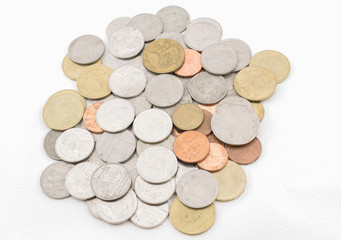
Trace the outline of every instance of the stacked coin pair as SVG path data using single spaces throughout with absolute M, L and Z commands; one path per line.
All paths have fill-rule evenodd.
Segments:
M 188 12 L 179 6 L 169 6 L 160 10 L 156 15 L 143 13 L 131 18 L 122 16 L 110 22 L 106 30 L 108 41 L 107 49 L 100 38 L 92 35 L 80 36 L 72 42 L 62 64 L 65 75 L 72 80 L 76 80 L 77 90 L 62 90 L 52 95 L 47 101 L 43 110 L 43 118 L 47 126 L 52 129 L 45 138 L 44 147 L 49 157 L 59 161 L 47 167 L 41 177 L 41 187 L 46 195 L 57 200 L 70 196 L 85 201 L 94 217 L 112 224 L 119 224 L 129 220 L 139 227 L 152 228 L 161 225 L 168 216 L 176 229 L 187 234 L 198 234 L 206 231 L 213 225 L 216 215 L 215 201 L 230 201 L 241 195 L 246 187 L 246 176 L 240 164 L 251 164 L 261 155 L 261 143 L 256 136 L 265 111 L 261 102 L 273 95 L 277 85 L 289 75 L 290 65 L 288 59 L 281 53 L 270 50 L 259 52 L 252 57 L 251 49 L 245 42 L 238 39 L 222 39 L 223 30 L 219 23 L 211 18 L 199 18 L 190 22 Z

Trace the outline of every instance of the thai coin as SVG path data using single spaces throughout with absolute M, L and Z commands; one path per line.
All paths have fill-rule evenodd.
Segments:
M 62 162 L 57 162 L 48 166 L 43 172 L 40 179 L 40 183 L 43 193 L 47 196 L 54 199 L 62 199 L 67 197 L 70 195 L 65 186 L 65 180 L 66 176 L 70 170 L 73 166 L 73 165 Z
M 147 229 L 154 228 L 160 225 L 167 219 L 169 210 L 169 207 L 167 203 L 160 205 L 154 206 L 146 204 L 139 200 L 138 201 L 138 206 L 136 211 L 132 218 L 130 219 L 132 223 L 139 227 Z
M 163 39 L 167 38 L 168 39 L 172 39 L 178 42 L 184 49 L 189 47 L 187 47 L 186 43 L 185 45 L 184 35 L 178 32 L 164 32 L 162 33 L 158 36 L 157 35 L 156 39 Z
M 226 99 L 226 97 L 238 95 L 234 88 L 234 80 L 237 74 L 237 73 L 232 72 L 232 73 L 227 74 L 223 76 L 226 81 L 227 89 L 227 93 L 225 97 Z
M 173 136 L 171 135 L 169 135 L 166 139 L 160 142 L 156 143 L 147 143 L 140 140 L 137 141 L 137 145 L 136 149 L 137 155 L 140 155 L 143 151 L 147 149 L 155 146 L 159 146 L 164 147 L 172 151 L 173 151 L 173 145 L 175 140 Z
M 219 102 L 216 108 L 216 112 L 222 106 L 227 105 L 225 104 L 230 104 L 238 106 L 244 106 L 252 110 L 254 110 L 252 106 L 251 102 L 244 98 L 240 97 L 237 94 L 236 96 L 232 96 L 224 98 L 224 99 Z
M 102 102 L 97 102 L 99 103 L 95 103 L 89 106 L 84 113 L 83 118 L 82 124 L 84 127 L 85 128 L 91 132 L 96 133 L 103 133 L 104 131 L 103 129 L 99 127 L 96 121 L 96 116 L 98 108 L 101 106 Z
M 202 22 L 209 23 L 217 27 L 219 30 L 221 34 L 222 37 L 223 31 L 223 30 L 220 24 L 215 20 L 211 18 L 205 17 L 199 17 L 201 18 L 197 18 L 192 21 L 191 24 L 199 22 Z
M 96 151 L 93 151 L 89 158 L 85 161 L 96 164 L 100 166 L 102 166 L 103 165 L 107 163 L 105 162 L 102 160 L 101 160 Z
M 176 174 L 175 179 L 176 184 L 178 184 L 179 181 L 182 176 L 186 173 L 193 170 L 197 170 L 199 168 L 195 165 L 191 164 L 187 164 L 180 161 L 178 161 L 178 169 Z
M 194 104 L 190 103 L 186 103 L 178 106 L 174 111 L 172 115 L 172 120 L 175 126 L 180 129 L 183 130 L 192 130 L 198 128 L 202 123 L 204 119 L 204 114 L 201 108 Z
M 159 10 L 156 15 L 161 18 L 161 19 L 163 23 L 163 32 L 179 32 L 179 33 L 186 29 L 187 26 L 189 22 L 189 16 L 188 12 L 184 9 L 178 6 L 168 6 Z
M 56 96 L 63 95 L 67 94 L 72 95 L 76 97 L 81 101 L 84 107 L 85 110 L 87 107 L 85 98 L 77 91 L 70 89 L 64 89 L 62 90 L 61 90 L 57 92 L 50 96 L 48 100 L 54 98 Z
M 192 103 L 192 99 L 189 93 L 185 89 L 183 96 L 179 102 L 172 106 L 168 107 L 161 107 L 153 106 L 153 108 L 162 110 L 169 114 L 171 117 L 174 111 L 179 105 L 187 103 Z
M 264 107 L 262 103 L 260 102 L 251 102 L 252 105 L 259 119 L 259 121 L 263 121 L 262 120 L 264 116 Z
M 108 39 L 110 39 L 111 34 L 121 29 L 129 27 L 128 26 L 129 22 L 131 18 L 129 17 L 120 17 L 111 21 L 108 25 L 106 29 L 106 34 Z
M 146 181 L 153 183 L 160 183 L 165 182 L 169 180 L 174 176 L 176 172 L 178 167 L 177 163 L 177 159 L 173 152 L 166 148 L 157 146 L 155 147 L 149 148 L 142 152 L 138 158 L 137 163 L 137 170 L 140 176 Z
M 96 202 L 97 202 L 96 198 L 92 198 L 94 199 L 86 200 L 86 203 L 91 215 L 97 219 L 100 220 L 102 220 L 98 212 Z
M 69 172 L 66 177 L 65 181 L 65 185 L 67 190 L 70 194 L 73 197 L 80 200 L 86 200 L 91 198 L 95 196 L 91 188 L 91 177 L 95 171 L 99 166 L 95 164 L 88 162 L 83 162 L 74 166 Z
M 50 130 L 46 136 L 45 135 L 44 143 L 44 147 L 45 151 L 49 157 L 56 160 L 60 160 L 60 159 L 56 153 L 55 150 L 55 144 L 57 139 L 62 133 L 62 131 L 60 131 Z
M 135 181 L 138 175 L 137 170 L 137 166 L 136 168 L 137 162 L 137 158 L 138 158 L 137 154 L 133 154 L 129 159 L 121 163 L 128 171 L 131 176 L 132 183 L 131 186 L 134 191 Z
M 163 28 L 163 24 L 160 18 L 159 17 L 152 14 L 147 13 L 144 13 L 137 15 L 130 19 L 130 21 L 128 25 L 135 28 L 141 32 L 143 36 L 145 42 L 148 42 L 153 40 L 161 33 Z
M 136 116 L 142 112 L 151 108 L 152 106 L 152 104 L 147 100 L 146 93 L 144 90 L 142 93 L 135 97 L 129 98 L 125 100 L 129 101 L 131 103 L 134 109 L 135 115 Z
M 192 78 L 188 86 L 189 93 L 191 94 L 192 98 L 200 103 L 207 104 L 212 104 L 217 102 L 221 100 L 225 96 L 227 92 L 227 88 L 226 83 L 223 77 L 222 76 L 218 76 L 205 72 L 201 72 Z
M 102 41 L 99 37 L 92 35 L 83 35 L 73 40 L 69 46 L 68 50 L 68 54 L 72 61 L 73 61 L 79 64 L 88 64 L 92 63 L 96 61 L 103 55 L 105 47 Z
M 133 121 L 135 115 L 133 106 L 126 100 L 117 98 L 103 103 L 99 108 L 96 115 L 96 121 L 101 128 L 106 131 L 111 132 L 116 132 L 121 131 L 127 128 Z
M 168 107 L 173 105 L 180 101 L 184 93 L 184 89 L 181 81 L 174 76 L 169 74 L 163 74 L 155 77 L 149 81 L 146 87 L 147 100 L 154 105 L 161 107 Z
M 245 42 L 239 39 L 235 39 L 231 38 L 232 39 L 226 39 L 222 41 L 222 44 L 224 44 L 228 47 L 231 47 L 236 53 L 238 57 L 238 63 L 234 71 L 239 71 L 246 67 L 249 64 L 252 54 L 250 46 Z
M 239 164 L 250 164 L 257 160 L 259 157 L 261 153 L 262 149 L 261 143 L 257 137 L 247 144 L 239 146 L 234 146 L 226 144 L 225 145 L 225 149 L 227 150 L 229 158 L 230 159 L 235 162 Z
M 175 72 L 176 75 L 184 77 L 191 77 L 193 76 L 202 70 L 201 58 L 201 54 L 198 52 L 192 49 L 184 49 L 185 53 L 185 59 L 183 65 L 176 71 Z
M 64 131 L 57 139 L 55 146 L 56 153 L 61 160 L 72 163 L 79 162 L 89 157 L 93 150 L 95 145 L 94 140 L 90 132 L 84 129 L 78 128 L 75 128 Z
M 115 133 L 110 133 L 104 132 L 96 144 L 96 151 L 100 158 L 106 162 L 111 163 L 115 163 L 122 162 L 126 160 L 134 153 L 136 146 L 136 140 L 133 134 L 130 131 L 126 130 L 121 132 Z
M 171 119 L 169 115 L 162 110 L 154 109 L 149 109 L 137 115 L 134 121 L 133 126 L 133 130 L 136 137 L 145 142 L 152 143 L 160 142 L 161 141 L 168 137 L 172 130 L 173 124 Z
M 131 177 L 128 171 L 124 166 L 117 164 L 105 164 L 97 169 L 93 174 L 91 180 L 91 187 L 93 191 L 97 198 L 108 201 L 116 200 L 126 194 L 130 188 L 131 184 Z
M 127 194 L 123 197 L 117 200 L 113 201 L 105 201 L 98 199 L 96 201 L 97 209 L 100 216 L 102 220 L 111 224 L 120 224 L 130 219 L 135 213 L 137 209 L 137 198 L 135 194 L 132 190 L 129 190 Z

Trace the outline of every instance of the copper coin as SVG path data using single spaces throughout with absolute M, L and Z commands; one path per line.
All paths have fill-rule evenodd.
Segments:
M 239 146 L 237 146 L 225 145 L 225 147 L 231 160 L 239 164 L 250 164 L 257 160 L 261 153 L 262 147 L 260 142 L 258 138 L 257 137 L 247 144 Z
M 228 154 L 225 148 L 221 145 L 217 143 L 210 143 L 210 150 L 208 155 L 207 155 L 205 159 L 197 163 L 197 166 L 200 168 L 211 172 L 218 171 L 225 167 L 227 163 L 228 159 Z
M 174 126 L 171 132 L 171 134 L 174 138 L 175 140 L 183 131 L 175 127 Z
M 83 123 L 86 129 L 92 132 L 97 133 L 102 133 L 105 131 L 101 128 L 100 128 L 96 121 L 96 114 L 99 107 L 101 106 L 102 102 L 98 102 L 89 106 L 85 112 L 84 111 L 83 119 Z
M 217 143 L 223 146 L 225 146 L 225 144 L 221 141 L 212 133 L 207 136 L 207 137 L 210 143 Z
M 195 163 L 203 160 L 208 154 L 210 149 L 210 145 L 208 140 L 206 136 L 203 134 L 199 132 L 195 131 L 188 131 L 181 133 L 176 139 L 174 143 L 174 152 L 179 159 L 184 162 L 189 163 Z
M 191 77 L 198 73 L 202 68 L 201 61 L 201 54 L 198 52 L 194 50 L 190 49 L 184 49 L 185 53 L 185 59 L 183 65 L 174 73 L 182 77 Z
M 206 110 L 212 113 L 213 114 L 215 113 L 218 103 L 210 104 L 200 104 L 202 103 L 198 104 L 198 105 L 201 109 Z
M 204 116 L 204 120 L 202 124 L 196 129 L 195 130 L 200 132 L 207 136 L 208 135 L 210 134 L 212 130 L 211 127 L 211 120 L 213 115 L 212 114 L 212 113 L 206 110 L 203 110 Z

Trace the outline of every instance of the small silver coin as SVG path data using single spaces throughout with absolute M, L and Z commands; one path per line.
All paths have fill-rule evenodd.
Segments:
M 99 37 L 92 35 L 83 35 L 73 40 L 69 46 L 68 51 L 68 55 L 71 59 L 73 61 L 79 64 L 89 64 L 94 62 L 101 58 L 104 52 L 105 47 L 103 42 Z
M 234 87 L 234 80 L 237 74 L 238 73 L 233 72 L 228 74 L 227 74 L 223 76 L 226 81 L 227 87 L 227 95 L 226 93 L 225 98 L 231 96 L 236 96 L 238 95 Z
M 137 170 L 137 158 L 138 158 L 137 154 L 133 154 L 129 159 L 121 163 L 127 170 L 131 176 L 132 183 L 131 186 L 134 191 L 135 178 L 136 179 L 138 175 Z
M 173 151 L 173 147 L 175 139 L 174 138 L 172 135 L 169 135 L 166 139 L 160 142 L 156 143 L 147 143 L 140 140 L 137 141 L 137 145 L 136 150 L 137 155 L 139 155 L 145 150 L 151 147 L 158 146 L 164 147 L 172 151 Z
M 58 156 L 55 151 L 55 145 L 57 138 L 61 135 L 63 131 L 50 130 L 46 136 L 44 140 L 44 149 L 47 155 L 51 158 L 56 160 L 60 160 Z
M 95 143 L 93 137 L 90 132 L 84 129 L 80 128 L 73 128 L 65 131 L 58 137 L 55 145 L 55 149 L 56 153 L 61 160 L 72 163 L 79 162 L 85 159 L 90 156 L 94 148 Z
M 182 176 L 186 173 L 190 171 L 198 169 L 197 165 L 191 164 L 187 164 L 180 161 L 178 161 L 178 168 L 175 178 L 176 185 L 177 184 Z
M 142 112 L 151 108 L 152 106 L 152 104 L 147 100 L 146 93 L 144 90 L 142 93 L 135 97 L 129 98 L 125 100 L 129 101 L 131 103 L 134 109 L 135 115 L 136 116 Z
M 106 29 L 106 34 L 108 39 L 110 39 L 111 34 L 121 29 L 129 27 L 128 26 L 128 24 L 131 18 L 129 17 L 120 17 L 111 21 L 108 25 Z
M 149 148 L 142 152 L 138 158 L 137 163 L 137 170 L 139 175 L 146 181 L 152 183 L 162 183 L 167 181 L 171 179 L 175 174 L 177 170 L 178 166 L 178 162 L 176 157 L 172 151 L 163 147 L 156 146 Z
M 168 6 L 159 10 L 156 15 L 160 17 L 163 23 L 163 32 L 179 32 L 179 33 L 186 29 L 186 28 L 189 23 L 189 16 L 188 12 L 184 9 L 178 6 Z
M 186 173 L 182 176 L 177 184 L 176 192 L 181 202 L 187 206 L 193 208 L 203 208 L 209 205 L 214 202 L 218 194 L 219 189 L 217 181 L 215 177 L 210 173 L 206 171 L 202 170 L 193 170 Z
M 147 42 L 154 40 L 162 31 L 163 29 L 163 24 L 161 20 L 158 16 L 151 14 L 147 13 L 144 13 L 137 15 L 130 19 L 129 26 L 135 28 L 141 32 L 144 38 L 144 41 Z
M 169 114 L 171 117 L 176 107 L 182 104 L 188 103 L 192 103 L 192 99 L 189 93 L 185 89 L 183 96 L 179 102 L 174 105 L 173 105 L 169 107 L 161 107 L 153 106 L 153 108 L 162 110 Z
M 244 68 L 249 64 L 252 54 L 250 46 L 245 42 L 239 39 L 234 39 L 230 38 L 232 39 L 227 39 L 222 41 L 223 45 L 224 44 L 228 47 L 230 47 L 234 49 L 238 57 L 238 63 L 234 71 L 239 71 Z
M 156 39 L 162 39 L 166 38 L 168 39 L 172 39 L 178 42 L 184 49 L 188 48 L 189 47 L 185 44 L 184 35 L 178 32 L 165 32 L 161 33 L 158 37 L 157 35 Z
M 102 220 L 98 212 L 96 202 L 97 202 L 96 198 L 92 198 L 94 199 L 87 200 L 86 203 L 91 215 L 97 219 L 100 220 Z
M 70 196 L 70 195 L 65 186 L 65 180 L 66 176 L 70 170 L 73 166 L 72 164 L 68 164 L 63 162 L 57 162 L 48 166 L 43 172 L 40 179 L 40 183 L 43 193 L 47 196 L 54 199 L 62 199 L 67 197 Z

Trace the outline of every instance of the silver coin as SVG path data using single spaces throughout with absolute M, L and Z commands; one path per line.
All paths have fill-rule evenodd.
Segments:
M 186 28 L 189 23 L 189 16 L 188 12 L 184 9 L 178 6 L 168 6 L 159 10 L 156 15 L 160 17 L 163 23 L 163 32 L 179 32 L 179 33 L 186 29 Z
M 47 167 L 43 172 L 40 179 L 40 183 L 43 193 L 47 196 L 54 199 L 62 199 L 67 197 L 70 196 L 70 195 L 65 186 L 65 180 L 66 176 L 70 170 L 73 166 L 72 164 L 68 164 L 63 162 L 55 162 Z
M 146 77 L 143 71 L 135 67 L 131 66 L 126 66 L 118 69 L 113 72 L 110 77 L 109 82 L 109 86 L 111 90 L 115 95 L 120 97 L 127 98 L 133 97 L 138 95 L 143 91 L 145 87 L 147 82 Z
M 185 44 L 184 35 L 178 32 L 165 32 L 161 33 L 158 37 L 157 35 L 156 39 L 162 39 L 166 38 L 168 39 L 172 39 L 178 42 L 184 49 L 188 48 L 189 47 Z
M 129 22 L 131 18 L 129 17 L 120 17 L 111 21 L 108 25 L 106 29 L 106 34 L 108 39 L 110 39 L 111 34 L 121 29 L 129 27 L 128 26 Z
M 135 213 L 137 209 L 137 198 L 135 194 L 132 190 L 129 190 L 127 194 L 123 197 L 117 200 L 113 201 L 105 201 L 98 199 L 96 201 L 97 209 L 100 216 L 102 220 L 107 222 L 111 224 L 120 224 L 130 219 Z
M 144 45 L 144 39 L 141 32 L 134 28 L 123 28 L 111 34 L 110 39 L 109 37 L 108 47 L 111 54 L 116 57 L 125 59 L 127 58 L 131 58 L 137 55 L 143 49 Z
M 238 73 L 233 72 L 223 76 L 226 81 L 227 87 L 227 93 L 225 97 L 225 98 L 231 96 L 236 96 L 238 95 L 234 87 L 234 80 L 237 74 Z
M 138 200 L 138 205 L 137 210 L 131 219 L 130 219 L 132 223 L 139 227 L 147 229 L 155 228 L 155 227 L 159 226 L 167 219 L 169 211 L 169 207 L 168 204 L 164 204 L 155 206 L 152 206 L 142 202 L 142 201 Z
M 96 202 L 97 202 L 97 198 L 92 198 L 94 199 L 87 200 L 86 203 L 91 215 L 97 219 L 100 220 L 102 220 L 98 212 Z
M 90 156 L 94 148 L 95 143 L 93 138 L 90 132 L 84 129 L 80 128 L 73 128 L 65 131 L 58 137 L 55 145 L 55 149 L 56 153 L 61 160 L 72 163 L 79 162 L 85 159 Z
M 206 72 L 201 72 L 193 77 L 190 82 L 188 86 L 188 88 L 189 92 L 193 99 L 200 103 L 205 104 L 212 104 L 217 102 L 221 100 L 225 96 L 227 92 L 227 88 L 226 84 L 225 79 L 221 76 L 214 75 Z
M 138 158 L 137 154 L 133 154 L 129 159 L 121 163 L 127 170 L 131 176 L 132 183 L 131 186 L 134 191 L 135 179 L 136 179 L 138 175 L 137 170 L 137 158 Z
M 131 103 L 134 109 L 135 115 L 136 116 L 142 112 L 151 108 L 152 106 L 152 104 L 147 100 L 146 93 L 144 90 L 142 93 L 135 97 L 129 98 L 125 100 L 129 101 Z
M 69 172 L 66 177 L 65 181 L 65 185 L 67 190 L 70 194 L 73 197 L 80 200 L 86 200 L 94 197 L 95 196 L 91 188 L 91 177 L 95 171 L 99 166 L 95 164 L 88 162 L 83 162 L 74 166 Z
M 92 35 L 83 35 L 73 40 L 69 46 L 68 51 L 68 55 L 71 59 L 73 61 L 79 64 L 89 64 L 94 62 L 101 58 L 104 52 L 105 47 L 103 42 L 99 37 Z
M 238 57 L 238 63 L 234 71 L 239 71 L 244 68 L 249 64 L 252 54 L 250 46 L 245 42 L 241 40 L 237 39 L 234 39 L 230 38 L 232 39 L 227 39 L 222 41 L 223 44 L 234 49 Z
M 183 86 L 181 82 L 178 78 L 173 75 L 169 74 L 161 74 L 151 79 L 148 83 L 146 87 L 147 100 L 156 106 L 161 107 L 168 107 L 173 105 L 180 101 L 183 96 L 184 92 Z
M 254 111 L 254 109 L 252 105 L 248 100 L 243 98 L 238 95 L 233 96 L 227 97 L 220 101 L 217 106 L 216 108 L 216 112 L 221 106 L 227 105 L 225 104 L 230 104 L 240 106 L 244 106 Z
M 238 63 L 238 56 L 234 49 L 230 47 L 229 47 L 225 44 L 220 42 L 220 43 L 211 44 L 211 45 L 204 49 L 201 55 L 201 62 L 204 69 L 213 74 L 222 75 L 232 72 L 236 67 Z
M 152 183 L 162 183 L 167 181 L 171 179 L 175 174 L 177 170 L 178 166 L 178 162 L 176 157 L 173 152 L 163 147 L 157 146 L 149 148 L 142 152 L 138 158 L 137 163 L 137 170 L 139 175 L 146 181 Z
M 136 146 L 136 140 L 133 134 L 130 131 L 126 130 L 121 132 L 116 133 L 112 133 L 104 132 L 96 144 L 96 152 L 102 160 L 108 163 L 117 163 L 122 162 L 128 159 L 134 153 Z
M 159 17 L 152 14 L 147 13 L 144 13 L 137 15 L 132 18 L 129 23 L 129 26 L 135 28 L 141 32 L 144 38 L 145 43 L 146 42 L 154 40 L 162 31 L 163 29 L 163 24 L 160 18 Z
M 169 135 L 166 139 L 160 142 L 156 143 L 147 143 L 140 140 L 137 141 L 137 145 L 136 149 L 137 155 L 139 155 L 145 150 L 151 147 L 158 146 L 164 147 L 172 151 L 173 151 L 173 147 L 175 139 L 174 138 L 172 135 Z
M 154 205 L 161 204 L 166 202 L 171 198 L 175 191 L 176 184 L 174 178 L 166 182 L 157 184 L 148 183 L 139 176 L 136 178 L 135 185 L 135 192 L 138 198 L 144 202 L 150 204 Z
M 153 108 L 162 110 L 169 114 L 171 117 L 176 107 L 182 104 L 187 103 L 192 103 L 192 99 L 189 93 L 187 92 L 189 91 L 184 90 L 184 92 L 183 96 L 180 101 L 176 104 L 169 107 L 161 107 L 153 106 Z
M 101 105 L 97 111 L 96 116 L 96 121 L 99 126 L 104 130 L 108 132 L 116 132 L 121 131 L 127 128 L 133 121 L 135 115 L 133 106 L 126 100 L 117 98 L 112 100 L 105 102 Z
M 171 118 L 168 114 L 161 110 L 155 109 L 149 109 L 137 115 L 134 121 L 133 126 L 133 130 L 136 137 L 145 142 L 152 143 L 160 142 L 169 136 L 172 130 L 173 124 Z
M 97 169 L 92 176 L 91 181 L 91 187 L 93 191 L 97 198 L 108 201 L 115 200 L 125 195 L 130 188 L 131 184 L 131 177 L 128 171 L 124 166 L 117 164 L 105 164 Z
M 187 164 L 180 161 L 178 161 L 178 168 L 175 178 L 175 182 L 178 183 L 181 177 L 186 173 L 190 171 L 198 169 L 197 165 L 191 164 Z
M 85 161 L 96 164 L 100 166 L 105 164 L 107 163 L 100 159 L 100 158 L 96 151 L 93 151 L 89 158 Z
M 45 135 L 44 144 L 44 149 L 47 155 L 51 158 L 56 160 L 60 160 L 58 156 L 55 151 L 55 145 L 57 138 L 61 135 L 63 131 L 50 130 L 46 136 Z
M 215 20 L 211 18 L 205 17 L 199 17 L 201 18 L 197 18 L 192 21 L 191 24 L 199 22 L 204 22 L 209 23 L 215 26 L 219 29 L 221 35 L 222 37 L 223 31 L 223 30 L 220 24 Z
M 182 176 L 177 184 L 176 192 L 181 202 L 187 206 L 193 208 L 203 208 L 209 205 L 214 202 L 218 194 L 219 189 L 217 181 L 215 177 L 210 173 L 206 171 L 202 170 L 193 170 L 186 173 Z

